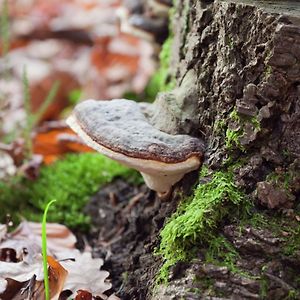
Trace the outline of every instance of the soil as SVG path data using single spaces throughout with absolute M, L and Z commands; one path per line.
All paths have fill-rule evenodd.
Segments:
M 160 228 L 162 227 L 164 218 L 162 216 L 166 215 L 168 210 L 172 210 L 172 203 L 165 202 L 161 202 L 154 193 L 150 191 L 143 185 L 139 187 L 126 183 L 123 179 L 118 179 L 113 183 L 109 184 L 96 194 L 91 200 L 86 209 L 86 213 L 92 217 L 93 228 L 90 234 L 87 238 L 93 249 L 94 256 L 103 258 L 105 260 L 104 269 L 110 272 L 111 279 L 113 286 L 112 290 L 122 299 L 146 299 L 147 291 L 160 264 L 159 259 L 152 254 L 158 240 L 157 236 Z

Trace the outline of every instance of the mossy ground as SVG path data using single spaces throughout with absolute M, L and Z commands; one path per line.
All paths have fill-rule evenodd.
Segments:
M 220 223 L 234 212 L 235 215 L 248 210 L 249 202 L 241 191 L 234 184 L 232 172 L 228 171 L 220 172 L 216 172 L 211 175 L 207 173 L 207 169 L 204 168 L 200 175 L 200 184 L 195 188 L 194 196 L 184 200 L 179 206 L 177 210 L 166 223 L 160 234 L 161 238 L 161 242 L 157 254 L 162 256 L 164 263 L 157 277 L 158 282 L 167 282 L 170 267 L 180 261 L 185 261 L 194 257 L 196 253 L 197 245 L 202 244 L 209 244 L 216 239 L 216 231 Z
M 11 215 L 13 220 L 17 222 L 23 218 L 34 221 L 40 221 L 45 207 L 48 202 L 53 199 L 57 200 L 54 206 L 50 209 L 47 217 L 49 222 L 57 222 L 62 223 L 72 228 L 83 229 L 87 229 L 90 221 L 88 216 L 83 213 L 83 208 L 91 196 L 103 185 L 110 182 L 116 177 L 121 176 L 130 181 L 141 182 L 141 178 L 136 172 L 125 167 L 99 154 L 93 153 L 86 153 L 82 154 L 71 154 L 49 166 L 42 167 L 40 171 L 40 175 L 36 181 L 32 181 L 19 177 L 13 178 L 9 183 L 5 182 L 0 182 L 0 204 L 1 208 L 0 215 L 0 221 L 4 222 L 7 214 Z

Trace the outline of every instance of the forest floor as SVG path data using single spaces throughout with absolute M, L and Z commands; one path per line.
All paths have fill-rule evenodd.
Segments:
M 119 1 L 54 1 L 36 0 L 29 4 L 25 1 L 3 2 L 1 19 L 0 102 L 0 300 L 44 299 L 45 286 L 36 270 L 41 271 L 41 222 L 45 208 L 50 200 L 57 200 L 48 211 L 48 251 L 56 260 L 48 261 L 51 291 L 60 295 L 60 300 L 67 299 L 71 295 L 76 299 L 130 300 L 229 299 L 300 299 L 300 208 L 297 204 L 299 193 L 299 161 L 285 169 L 271 167 L 269 160 L 278 158 L 273 152 L 266 152 L 267 168 L 261 169 L 263 155 L 247 155 L 241 163 L 233 148 L 223 166 L 218 165 L 219 171 L 209 170 L 207 160 L 201 170 L 190 173 L 175 187 L 168 200 L 159 199 L 156 193 L 147 188 L 139 174 L 92 151 L 63 122 L 77 103 L 87 98 L 106 99 L 127 97 L 139 101 L 152 101 L 167 79 L 171 39 L 167 39 L 160 56 L 162 67 L 158 69 L 158 43 L 144 41 L 121 30 L 119 17 L 121 5 Z M 234 133 L 225 148 L 239 146 L 236 137 L 243 120 L 234 109 L 227 118 L 238 128 L 238 132 L 226 130 L 225 121 L 221 118 L 214 130 L 227 135 Z M 263 177 L 259 202 L 252 203 L 240 187 L 250 190 Z M 219 162 L 219 153 L 211 151 L 210 160 Z M 65 226 L 53 229 L 49 223 L 58 223 Z M 295 195 L 290 200 L 282 191 Z M 53 278 L 59 278 L 58 285 L 53 285 Z M 65 276 L 64 269 L 70 272 Z

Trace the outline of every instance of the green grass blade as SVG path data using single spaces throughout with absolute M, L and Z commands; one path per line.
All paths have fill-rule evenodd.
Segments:
M 1 34 L 2 52 L 2 56 L 4 57 L 8 54 L 10 45 L 9 28 L 9 17 L 8 6 L 8 2 L 9 1 L 5 0 L 2 5 L 1 10 L 2 10 L 1 15 Z
M 47 204 L 45 209 L 44 212 L 42 222 L 42 248 L 43 264 L 44 276 L 45 296 L 45 300 L 50 300 L 49 281 L 48 275 L 47 256 L 47 236 L 46 227 L 47 219 L 47 215 L 49 208 L 56 200 L 52 200 Z
M 48 94 L 38 111 L 33 115 L 32 120 L 32 125 L 31 123 L 32 129 L 38 123 L 45 112 L 54 100 L 58 90 L 60 86 L 60 82 L 58 81 L 59 80 L 55 81 L 50 90 Z
M 25 158 L 29 159 L 32 155 L 32 144 L 31 137 L 32 123 L 31 102 L 31 98 L 28 79 L 26 66 L 24 66 L 22 79 L 23 83 L 23 90 L 24 106 L 26 114 L 26 122 L 25 126 L 23 130 L 23 136 L 25 144 Z
M 0 22 L 1 45 L 1 55 L 3 58 L 3 67 L 1 71 L 5 79 L 9 79 L 10 75 L 9 72 L 8 63 L 8 59 L 7 55 L 9 51 L 10 47 L 10 43 L 9 22 L 9 12 L 8 1 L 4 0 L 0 8 L 1 9 Z

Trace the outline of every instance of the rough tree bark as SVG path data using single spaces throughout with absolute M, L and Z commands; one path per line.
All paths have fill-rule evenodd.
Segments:
M 174 32 L 170 74 L 175 78 L 177 87 L 174 91 L 159 95 L 156 101 L 156 112 L 151 121 L 162 130 L 174 133 L 189 133 L 203 139 L 207 144 L 206 163 L 210 169 L 217 170 L 239 161 L 234 171 L 236 185 L 244 191 L 256 205 L 256 209 L 263 210 L 271 218 L 280 211 L 279 218 L 289 213 L 290 220 L 299 219 L 297 215 L 297 204 L 299 207 L 300 141 L 300 3 L 296 1 L 235 1 L 186 0 L 176 1 L 172 27 Z M 250 223 L 245 225 L 226 223 L 220 229 L 220 233 L 227 238 L 238 253 L 239 258 L 237 262 L 240 272 L 231 272 L 227 267 L 208 264 L 200 256 L 194 261 L 173 268 L 169 286 L 161 286 L 149 299 L 217 299 L 275 299 L 300 299 L 300 260 L 299 243 L 294 236 L 291 247 L 295 248 L 291 256 L 287 254 L 284 235 L 291 235 L 283 230 L 271 230 L 268 224 L 257 229 Z M 289 228 L 299 229 L 299 225 L 293 223 Z M 243 272 L 250 272 L 252 276 L 246 276 Z

